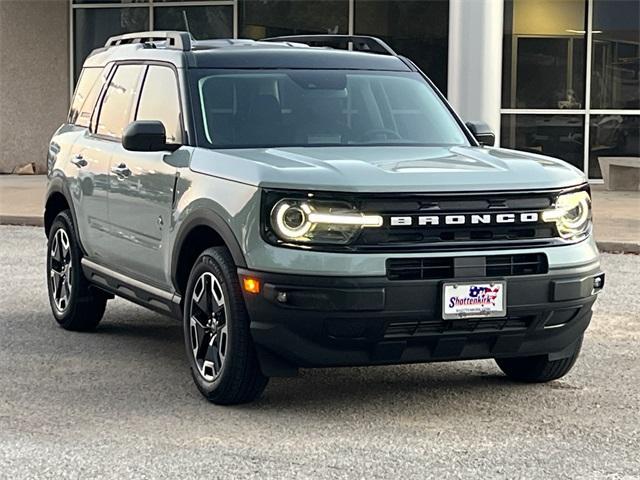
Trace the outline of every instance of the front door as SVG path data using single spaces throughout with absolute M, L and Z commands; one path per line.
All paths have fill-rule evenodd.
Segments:
M 134 152 L 125 150 L 120 143 L 111 158 L 110 176 L 109 218 L 112 238 L 111 253 L 112 260 L 123 273 L 146 283 L 165 289 L 170 289 L 171 283 L 166 246 L 170 226 L 175 183 L 177 178 L 177 164 L 184 164 L 183 158 L 188 155 L 188 149 L 183 147 L 174 152 Z M 171 67 L 162 65 L 148 65 L 145 69 L 142 89 L 134 119 L 139 120 L 159 120 L 165 127 L 168 143 L 181 144 L 183 136 L 177 74 Z
M 173 194 L 176 177 L 176 168 L 170 165 L 171 158 L 180 153 L 158 152 L 129 152 L 119 146 L 111 161 L 111 172 L 109 204 L 109 216 L 112 244 L 110 248 L 112 261 L 124 274 L 160 288 L 168 288 L 170 280 L 164 258 L 164 247 L 171 222 L 171 217 Z

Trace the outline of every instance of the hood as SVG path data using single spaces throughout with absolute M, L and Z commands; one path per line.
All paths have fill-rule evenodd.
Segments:
M 190 166 L 194 171 L 260 187 L 351 192 L 391 192 L 483 191 L 498 190 L 545 189 L 575 186 L 586 181 L 584 174 L 564 161 L 539 155 L 494 148 L 468 147 L 347 146 L 343 147 L 303 147 L 219 150 L 195 149 Z

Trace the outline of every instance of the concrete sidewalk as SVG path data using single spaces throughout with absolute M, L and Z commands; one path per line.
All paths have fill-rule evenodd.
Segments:
M 620 252 L 640 254 L 640 192 L 616 191 L 607 191 L 599 184 L 592 187 L 593 196 L 594 218 L 596 239 L 601 250 L 612 252 Z M 25 225 L 41 226 L 44 201 L 46 176 L 32 176 L 0 175 L 0 224 Z

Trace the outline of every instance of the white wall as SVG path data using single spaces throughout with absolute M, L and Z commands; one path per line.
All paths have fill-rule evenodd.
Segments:
M 464 121 L 477 120 L 486 122 L 496 134 L 496 142 L 499 143 L 502 63 L 503 14 L 504 10 L 503 0 L 450 0 L 449 39 L 448 74 L 448 99 L 460 115 Z

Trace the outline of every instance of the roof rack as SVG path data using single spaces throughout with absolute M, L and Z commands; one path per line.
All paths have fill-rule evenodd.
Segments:
M 192 47 L 192 38 L 191 33 L 179 31 L 148 31 L 144 32 L 139 32 L 131 33 L 110 37 L 105 44 L 105 48 L 109 48 L 115 46 L 125 45 L 126 44 L 149 43 L 157 41 L 166 41 L 169 48 L 185 51 L 190 51 Z
M 385 55 L 397 56 L 396 52 L 387 44 L 379 38 L 368 36 L 340 35 L 321 34 L 316 35 L 300 35 L 273 37 L 263 39 L 259 41 L 269 42 L 302 43 L 310 46 L 323 47 L 331 47 Z

